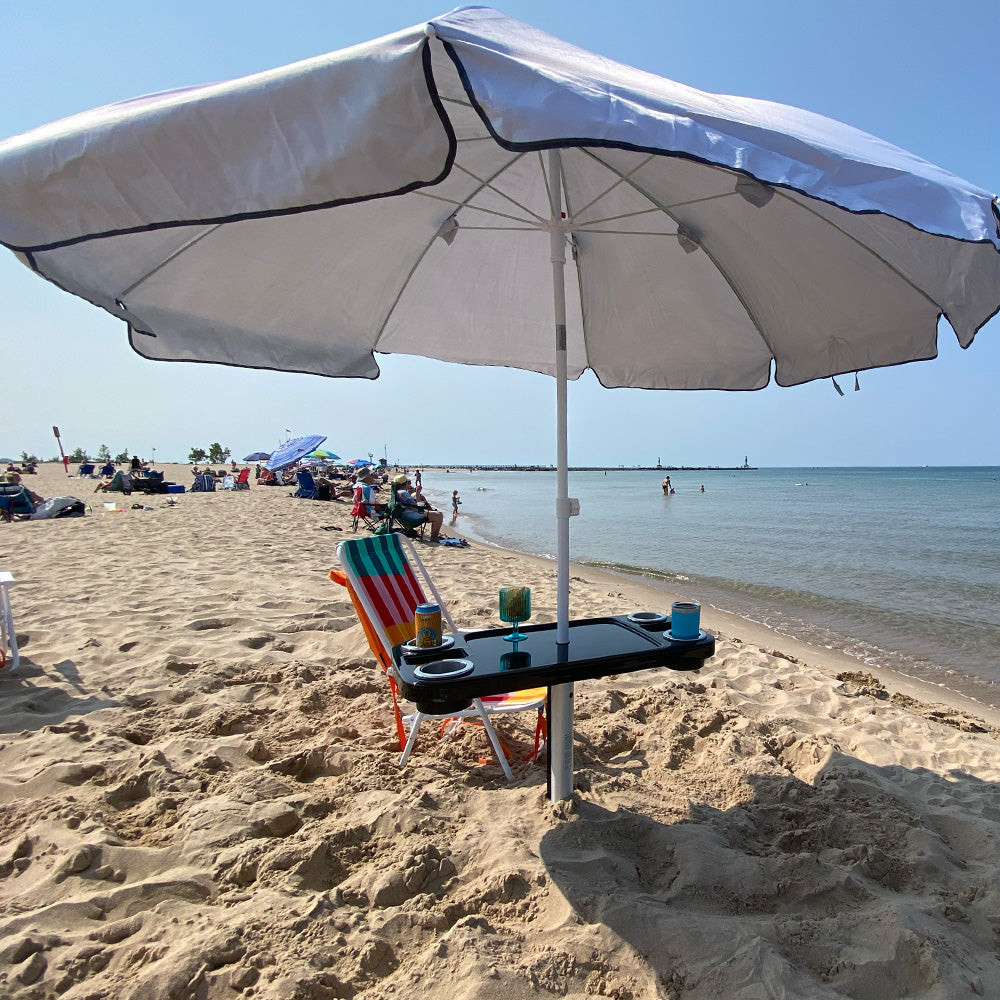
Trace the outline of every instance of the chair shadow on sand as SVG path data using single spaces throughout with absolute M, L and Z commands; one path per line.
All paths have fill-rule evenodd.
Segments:
M 76 664 L 68 659 L 52 665 L 49 672 L 22 654 L 17 672 L 0 674 L 0 734 L 11 734 L 61 724 L 69 718 L 83 715 L 102 709 L 120 706 L 120 702 L 107 696 L 86 694 Z M 55 683 L 68 682 L 82 695 L 77 697 Z M 54 683 L 41 685 L 33 683 L 33 678 L 46 678 Z
M 548 873 L 582 922 L 606 927 L 637 952 L 657 978 L 657 986 L 694 1000 L 711 997 L 780 995 L 754 992 L 769 981 L 792 996 L 872 998 L 914 996 L 962 987 L 963 994 L 976 995 L 1000 981 L 996 909 L 1000 885 L 1000 786 L 956 770 L 943 775 L 924 769 L 873 765 L 837 751 L 819 768 L 811 784 L 790 775 L 749 775 L 742 780 L 754 790 L 751 800 L 723 811 L 696 803 L 697 783 L 691 790 L 687 818 L 662 823 L 638 812 L 610 811 L 589 801 L 580 802 L 577 815 L 544 834 L 540 852 Z

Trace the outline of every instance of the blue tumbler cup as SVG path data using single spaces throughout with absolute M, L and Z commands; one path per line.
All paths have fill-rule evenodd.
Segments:
M 672 603 L 671 616 L 670 637 L 679 640 L 693 640 L 698 638 L 700 633 L 700 604 L 696 602 L 685 602 L 680 601 Z

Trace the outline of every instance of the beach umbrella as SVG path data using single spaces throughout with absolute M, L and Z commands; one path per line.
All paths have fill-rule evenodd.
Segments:
M 285 442 L 273 453 L 267 463 L 267 468 L 276 471 L 295 464 L 315 450 L 326 438 L 322 435 L 309 435 L 291 439 Z
M 311 453 L 310 458 L 328 461 L 339 460 L 340 456 L 329 452 L 323 449 L 316 449 Z
M 347 461 L 347 465 L 352 467 L 365 466 L 374 466 L 373 462 L 366 459 L 354 458 Z
M 250 454 L 242 460 L 246 462 L 251 462 L 266 461 L 270 459 L 271 455 L 268 453 L 258 451 Z
M 513 366 L 556 375 L 558 642 L 569 640 L 569 519 L 579 507 L 568 495 L 565 383 L 590 367 L 603 385 L 671 389 L 761 389 L 773 378 L 782 386 L 935 356 L 939 317 L 946 317 L 963 348 L 1000 308 L 1000 231 L 992 195 L 915 156 L 838 122 L 776 103 L 708 94 L 593 55 L 486 8 L 465 8 L 370 43 L 241 80 L 142 98 L 77 116 L 0 144 L 0 239 L 37 273 L 127 322 L 132 348 L 149 359 L 204 361 L 339 376 L 378 377 L 375 353 L 414 354 L 460 363 Z M 552 697 L 553 798 L 570 793 L 572 693 L 563 686 Z

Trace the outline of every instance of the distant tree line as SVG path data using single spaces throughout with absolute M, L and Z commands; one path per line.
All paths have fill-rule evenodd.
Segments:
M 93 457 L 93 461 L 102 463 L 111 462 L 119 464 L 128 462 L 130 455 L 127 448 L 113 456 L 106 444 L 101 444 L 97 452 Z M 92 458 L 85 448 L 77 447 L 67 456 L 72 464 L 80 464 L 91 461 Z M 22 462 L 38 464 L 39 459 L 35 456 L 22 451 L 21 456 Z M 61 463 L 61 457 L 57 455 L 46 461 Z
M 197 447 L 192 448 L 189 453 L 188 460 L 197 464 L 207 460 L 212 464 L 220 464 L 229 460 L 231 455 L 231 450 L 223 447 L 220 443 L 216 442 L 210 445 L 207 453 L 204 449 Z
M 92 460 L 96 462 L 122 464 L 130 461 L 130 453 L 127 448 L 112 456 L 111 451 L 106 444 L 101 444 L 93 458 L 84 448 L 77 447 L 68 456 L 72 464 L 82 464 Z M 224 448 L 219 442 L 213 442 L 206 451 L 197 447 L 191 449 L 187 460 L 196 463 L 207 461 L 213 464 L 219 464 L 229 461 L 232 449 Z M 21 451 L 21 462 L 25 464 L 37 464 L 41 461 L 37 456 Z M 47 461 L 61 463 L 61 456 L 55 456 Z

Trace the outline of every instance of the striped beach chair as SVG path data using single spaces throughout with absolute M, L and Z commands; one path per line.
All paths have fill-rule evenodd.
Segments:
M 342 568 L 330 571 L 329 578 L 347 588 L 368 640 L 372 653 L 388 677 L 401 753 L 399 766 L 405 766 L 415 743 L 423 719 L 475 719 L 481 723 L 508 780 L 512 782 L 513 776 L 505 751 L 490 720 L 492 716 L 529 711 L 536 713 L 535 746 L 530 758 L 537 756 L 544 727 L 545 688 L 539 688 L 473 699 L 469 709 L 438 714 L 416 710 L 404 718 L 399 706 L 399 692 L 391 648 L 414 638 L 414 613 L 418 605 L 426 602 L 425 592 L 414 571 L 414 566 L 441 610 L 449 632 L 457 636 L 458 631 L 434 584 L 410 542 L 396 533 L 344 540 L 336 551 Z

